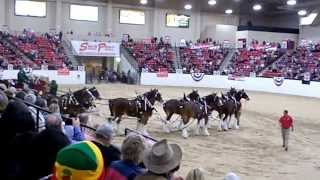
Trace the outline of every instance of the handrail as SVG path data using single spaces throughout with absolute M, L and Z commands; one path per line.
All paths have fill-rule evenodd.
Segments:
M 38 106 L 32 103 L 25 101 L 25 100 L 14 97 L 9 97 L 9 99 L 14 99 L 12 100 L 20 101 L 27 105 L 28 106 L 34 107 L 37 111 L 37 115 L 36 118 L 37 116 L 36 123 L 36 129 L 37 129 L 41 128 L 39 127 L 40 111 L 48 113 L 52 113 L 52 112 L 48 110 Z M 63 115 L 61 115 L 62 119 L 65 121 L 72 121 L 72 119 Z

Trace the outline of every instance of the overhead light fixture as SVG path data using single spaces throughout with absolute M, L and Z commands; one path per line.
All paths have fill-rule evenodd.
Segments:
M 287 3 L 287 5 L 293 6 L 297 4 L 297 1 L 295 0 L 288 0 Z
M 258 11 L 262 9 L 262 6 L 260 4 L 256 4 L 253 6 L 253 10 Z
M 301 17 L 300 20 L 300 25 L 311 25 L 318 15 L 318 13 L 310 13 L 309 15 L 305 17 Z
M 144 5 L 148 3 L 148 0 L 140 0 L 140 3 Z
M 217 4 L 217 1 L 215 0 L 209 0 L 208 3 L 210 6 L 213 6 Z
M 192 5 L 191 4 L 187 4 L 183 7 L 187 10 L 188 10 L 192 9 Z
M 225 10 L 225 13 L 228 14 L 232 14 L 233 12 L 233 10 L 232 9 L 229 9 Z
M 299 10 L 298 13 L 299 16 L 305 16 L 307 13 L 307 11 L 305 10 Z

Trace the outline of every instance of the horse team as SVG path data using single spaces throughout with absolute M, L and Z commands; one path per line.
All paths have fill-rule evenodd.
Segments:
M 212 116 L 213 111 L 217 111 L 219 120 L 218 131 L 222 130 L 226 131 L 232 128 L 238 129 L 240 126 L 240 120 L 242 104 L 242 99 L 251 100 L 244 90 L 236 90 L 235 88 L 231 88 L 227 93 L 220 96 L 215 93 L 213 93 L 203 97 L 200 96 L 197 90 L 193 90 L 190 94 L 186 95 L 184 94 L 181 99 L 171 99 L 163 103 L 163 102 L 162 96 L 158 89 L 152 89 L 144 94 L 138 95 L 134 98 L 130 99 L 126 98 L 121 98 L 109 99 L 109 108 L 111 116 L 108 120 L 113 124 L 116 133 L 119 133 L 119 128 L 123 115 L 128 115 L 126 116 L 137 118 L 137 130 L 144 131 L 147 124 L 154 111 L 158 111 L 154 106 L 157 101 L 163 104 L 163 109 L 166 115 L 166 120 L 162 120 L 166 132 L 170 132 L 171 117 L 175 114 L 179 115 L 181 117 L 180 128 L 183 137 L 186 138 L 189 136 L 188 132 L 190 124 L 192 123 L 191 119 L 197 120 L 196 134 L 208 136 L 210 135 L 208 131 L 209 125 L 209 117 Z M 94 100 L 102 100 L 98 91 L 94 86 L 92 89 L 84 88 L 75 92 L 70 92 L 60 97 L 60 102 L 64 114 L 75 114 L 84 112 L 92 107 L 95 107 Z M 232 127 L 232 116 L 235 116 L 236 121 Z
M 181 123 L 182 136 L 187 139 L 188 135 L 188 127 L 191 119 L 197 119 L 197 125 L 196 134 L 209 136 L 208 127 L 209 118 L 214 110 L 218 113 L 219 120 L 218 131 L 231 129 L 231 119 L 234 114 L 236 121 L 234 126 L 237 130 L 240 126 L 240 120 L 242 103 L 241 102 L 242 99 L 251 100 L 244 90 L 236 90 L 235 88 L 231 88 L 226 94 L 222 94 L 221 98 L 215 92 L 201 98 L 197 90 L 193 90 L 190 94 L 184 96 L 180 99 L 171 99 L 163 103 L 163 109 L 166 115 L 166 121 L 164 121 L 166 132 L 170 131 L 167 125 L 170 123 L 171 117 L 175 114 L 180 115 L 182 120 Z M 133 99 L 118 98 L 109 100 L 109 107 L 112 118 L 108 120 L 115 125 L 116 132 L 118 132 L 120 123 L 123 115 L 138 118 L 137 127 L 138 130 L 144 130 L 145 125 L 147 125 L 149 119 L 152 115 L 153 111 L 158 111 L 153 107 L 157 101 L 161 103 L 164 101 L 158 89 L 151 89 L 150 91 L 138 96 Z

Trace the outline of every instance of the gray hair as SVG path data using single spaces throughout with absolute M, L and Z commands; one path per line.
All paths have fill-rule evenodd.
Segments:
M 61 126 L 63 121 L 61 116 L 59 115 L 61 114 L 53 113 L 51 114 L 49 114 L 47 119 L 46 128 L 56 128 L 61 129 Z
M 138 135 L 130 135 L 124 140 L 121 148 L 122 160 L 127 161 L 131 161 L 137 164 L 142 160 L 142 155 L 145 149 L 145 146 L 144 141 L 142 137 Z
M 58 104 L 54 103 L 52 103 L 52 105 L 51 103 L 49 107 L 48 107 L 50 112 L 55 113 L 60 113 L 60 108 Z
M 186 180 L 205 180 L 205 177 L 203 169 L 197 168 L 196 169 L 192 169 L 191 172 L 190 170 L 186 178 Z

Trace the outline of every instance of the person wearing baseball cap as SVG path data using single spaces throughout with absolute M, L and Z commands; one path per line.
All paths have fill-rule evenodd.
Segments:
M 154 144 L 150 150 L 146 150 L 143 157 L 143 162 L 146 167 L 149 171 L 143 175 L 138 176 L 134 179 L 137 180 L 165 180 L 172 179 L 173 178 L 173 174 L 180 168 L 180 164 L 182 159 L 182 150 L 179 145 L 175 144 L 168 144 L 167 140 L 164 139 Z

